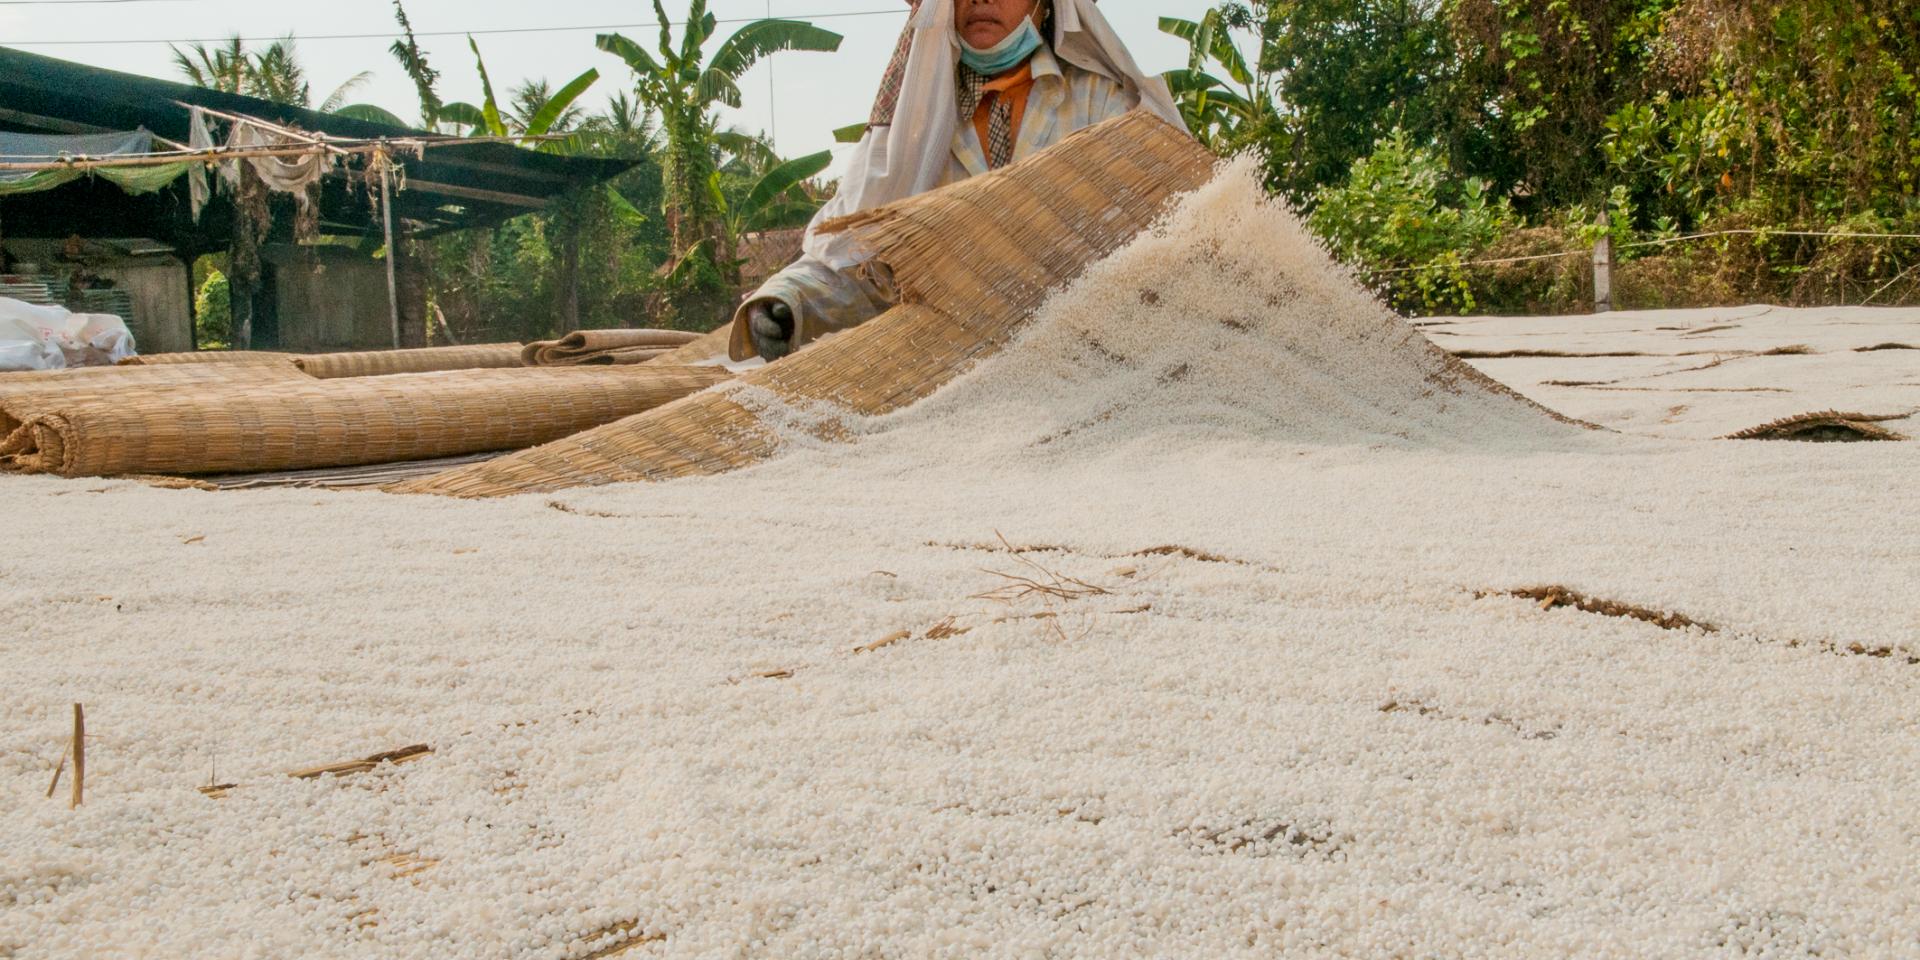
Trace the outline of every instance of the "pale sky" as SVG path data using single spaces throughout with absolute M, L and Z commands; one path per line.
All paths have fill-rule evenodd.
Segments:
M 127 72 L 177 80 L 168 40 L 215 40 L 233 33 L 265 39 L 293 33 L 318 101 L 345 79 L 368 69 L 374 76 L 351 100 L 378 104 L 410 121 L 417 121 L 417 99 L 408 79 L 387 51 L 396 31 L 389 0 L 331 0 L 317 4 L 231 0 L 123 0 L 107 3 L 79 3 L 69 0 L 0 3 L 0 45 Z M 544 76 L 557 87 L 592 66 L 602 77 L 585 101 L 595 106 L 629 82 L 622 62 L 593 48 L 593 35 L 611 26 L 650 46 L 656 34 L 651 3 L 641 0 L 550 0 L 537 4 L 482 0 L 408 0 L 406 7 L 417 33 L 452 31 L 455 35 L 420 38 L 431 64 L 441 72 L 445 99 L 480 102 L 479 82 L 463 31 L 474 31 L 499 97 L 524 78 Z M 772 130 L 783 155 L 796 156 L 833 146 L 830 130 L 864 120 L 877 82 L 905 18 L 903 0 L 710 0 L 709 8 L 720 19 L 774 16 L 811 20 L 846 37 L 836 54 L 787 53 L 758 66 L 743 80 L 744 108 L 725 117 L 747 130 Z M 1105 0 L 1101 7 L 1146 69 L 1155 72 L 1184 65 L 1186 44 L 1157 30 L 1162 14 L 1195 19 L 1211 5 L 1209 0 Z M 573 28 L 539 33 L 480 33 L 490 29 Z M 669 15 L 684 16 L 687 0 L 666 0 Z M 323 39 L 338 34 L 375 34 L 371 39 Z M 720 39 L 739 25 L 721 23 Z

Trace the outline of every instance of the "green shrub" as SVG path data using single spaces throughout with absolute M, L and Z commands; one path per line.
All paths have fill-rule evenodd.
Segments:
M 1484 180 L 1456 177 L 1435 151 L 1415 144 L 1399 129 L 1376 143 L 1373 154 L 1354 163 L 1346 183 L 1322 188 L 1314 194 L 1308 225 L 1337 257 L 1366 273 L 1373 272 L 1383 280 L 1383 292 L 1396 308 L 1423 313 L 1470 312 L 1478 305 L 1465 260 L 1513 226 L 1515 219 L 1507 201 L 1490 199 Z
M 230 286 L 227 276 L 216 268 L 208 267 L 205 279 L 197 290 L 194 303 L 195 323 L 195 341 L 199 349 L 208 350 L 227 349 L 232 330 Z

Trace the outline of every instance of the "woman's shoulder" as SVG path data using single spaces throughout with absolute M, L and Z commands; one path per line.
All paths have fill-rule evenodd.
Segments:
M 1060 69 L 1071 99 L 1087 105 L 1087 109 L 1100 113 L 1123 112 L 1136 102 L 1137 98 L 1129 94 L 1124 84 L 1111 78 L 1104 74 L 1072 63 L 1063 58 L 1059 58 Z
M 1124 85 L 1102 73 L 1088 69 L 1072 62 L 1064 57 L 1055 56 L 1055 59 L 1063 76 L 1070 85 L 1092 89 L 1120 91 L 1124 89 Z

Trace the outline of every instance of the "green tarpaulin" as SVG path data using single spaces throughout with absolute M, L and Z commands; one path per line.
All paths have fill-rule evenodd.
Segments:
M 144 155 L 151 151 L 154 136 L 144 128 L 133 131 L 83 135 L 44 135 L 0 132 L 0 164 L 47 163 L 70 159 Z M 88 176 L 97 176 L 112 182 L 129 194 L 152 193 L 165 187 L 186 172 L 192 164 L 184 162 L 145 166 L 130 166 L 87 169 L 63 168 L 36 171 L 0 170 L 0 197 L 50 190 Z

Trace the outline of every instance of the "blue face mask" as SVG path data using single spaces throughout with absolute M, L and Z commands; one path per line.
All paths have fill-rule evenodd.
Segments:
M 998 75 L 1024 62 L 1042 45 L 1042 38 L 1030 15 L 1022 19 L 1021 25 L 991 48 L 977 49 L 960 38 L 960 55 L 963 62 L 978 73 L 989 77 Z

